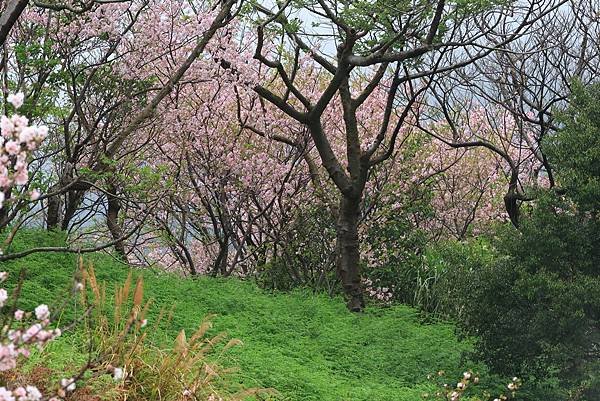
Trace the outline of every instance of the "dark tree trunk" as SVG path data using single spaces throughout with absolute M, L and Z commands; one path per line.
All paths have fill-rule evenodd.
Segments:
M 189 271 L 191 276 L 196 276 L 197 272 L 191 255 L 189 251 L 185 245 L 176 239 L 175 240 L 177 244 L 170 247 L 172 251 L 175 255 L 177 259 L 181 262 L 184 267 L 187 267 Z
M 54 230 L 58 228 L 61 223 L 60 219 L 61 211 L 61 207 L 62 199 L 60 195 L 56 195 L 48 198 L 48 206 L 47 213 L 46 226 L 47 230 Z M 56 187 L 51 187 L 49 192 L 54 192 L 56 189 Z
M 109 193 L 107 193 L 107 199 L 108 203 L 107 212 L 107 225 L 114 241 L 117 241 L 114 246 L 116 252 L 123 261 L 127 262 L 127 256 L 124 242 L 121 238 L 123 237 L 123 231 L 119 221 L 119 212 L 121 208 L 121 201 L 116 195 L 116 187 L 111 187 Z
M 68 191 L 66 198 L 65 209 L 61 227 L 62 230 L 65 231 L 69 228 L 71 221 L 76 214 L 78 209 L 80 206 L 84 196 L 85 191 L 76 190 L 78 191 Z
M 338 275 L 342 283 L 344 291 L 348 301 L 348 309 L 355 312 L 361 311 L 364 307 L 364 302 L 361 285 L 358 225 L 359 216 L 360 198 L 341 197 L 337 225 L 337 238 L 336 242 L 337 254 L 337 260 L 336 265 Z
M 5 8 L 0 16 L 0 45 L 4 45 L 5 42 L 12 28 L 26 7 L 30 0 L 11 0 L 7 2 L 7 3 Z
M 4 230 L 10 223 L 11 221 L 9 208 L 5 206 L 6 207 L 0 207 L 0 231 Z M 9 201 L 12 195 L 12 188 L 8 188 L 5 192 L 4 190 L 5 203 L 8 199 Z M 2 191 L 1 188 L 0 191 Z
M 504 198 L 505 207 L 511 221 L 511 222 L 515 228 L 519 228 L 519 206 L 518 201 L 519 199 L 517 187 L 518 183 L 518 173 L 515 167 L 512 170 L 511 178 L 508 191 Z
M 219 252 L 215 261 L 213 271 L 213 276 L 220 274 L 225 276 L 227 273 L 227 266 L 229 255 L 229 236 L 225 236 L 222 240 L 219 241 Z

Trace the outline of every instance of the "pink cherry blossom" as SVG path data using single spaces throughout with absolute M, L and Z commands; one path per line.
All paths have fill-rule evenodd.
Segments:
M 24 94 L 21 92 L 14 94 L 9 94 L 7 97 L 7 101 L 13 105 L 16 109 L 20 108 L 23 104 L 24 100 Z

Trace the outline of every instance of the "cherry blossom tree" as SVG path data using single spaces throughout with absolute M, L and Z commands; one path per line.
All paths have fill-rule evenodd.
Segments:
M 52 141 L 40 151 L 38 176 L 46 181 L 48 191 L 39 200 L 47 202 L 47 227 L 67 229 L 85 224 L 86 215 L 96 215 L 102 198 L 107 200 L 107 224 L 112 235 L 110 246 L 115 245 L 119 253 L 123 253 L 122 241 L 135 231 L 124 232 L 119 223 L 120 202 L 128 198 L 121 193 L 124 187 L 115 172 L 130 163 L 145 145 L 136 133 L 148 121 L 156 118 L 158 106 L 186 76 L 193 64 L 203 58 L 210 41 L 238 13 L 241 3 L 228 1 L 213 5 L 208 3 L 156 2 L 118 2 L 86 3 L 82 9 L 60 4 L 41 8 L 31 7 L 22 13 L 11 31 L 9 50 L 3 66 L 5 86 L 16 85 L 26 91 L 27 107 L 34 117 L 46 120 L 51 128 Z M 0 226 L 5 227 L 14 220 L 16 208 L 9 210 L 5 207 L 0 212 Z M 131 198 L 128 205 L 138 207 L 140 203 Z M 42 46 L 27 46 L 35 40 Z M 39 116 L 36 110 L 46 110 Z M 95 245 L 90 251 L 99 249 Z
M 597 46 L 600 26 L 597 11 L 600 4 L 596 1 L 576 1 L 563 4 L 550 14 L 542 15 L 533 22 L 530 30 L 516 40 L 502 45 L 501 50 L 464 68 L 440 74 L 432 85 L 432 105 L 438 120 L 444 120 L 450 128 L 463 125 L 468 114 L 475 112 L 497 126 L 499 122 L 512 121 L 510 130 L 499 128 L 485 138 L 472 136 L 468 130 L 459 129 L 442 139 L 453 148 L 479 147 L 486 150 L 489 156 L 499 158 L 504 170 L 510 170 L 504 191 L 505 209 L 514 225 L 519 226 L 519 205 L 535 198 L 535 193 L 526 189 L 539 183 L 554 188 L 556 184 L 552 166 L 545 155 L 543 141 L 560 128 L 555 119 L 556 112 L 564 109 L 571 93 L 572 82 L 576 79 L 588 85 L 598 81 Z M 526 169 L 532 169 L 529 174 L 522 174 Z
M 424 99 L 423 95 L 435 75 L 463 67 L 483 58 L 522 35 L 540 16 L 555 10 L 561 2 L 498 5 L 494 3 L 471 6 L 461 2 L 413 2 L 371 5 L 366 3 L 354 3 L 319 1 L 302 5 L 301 10 L 295 10 L 288 2 L 282 3 L 274 10 L 258 7 L 257 12 L 263 16 L 258 25 L 255 58 L 266 68 L 272 70 L 273 80 L 280 80 L 283 91 L 262 83 L 253 87 L 260 97 L 275 106 L 289 118 L 306 127 L 318 152 L 320 164 L 325 168 L 339 195 L 337 230 L 337 270 L 349 301 L 348 308 L 358 312 L 364 305 L 360 281 L 360 261 L 358 228 L 360 204 L 372 169 L 390 158 L 396 149 L 398 139 L 412 108 Z M 361 115 L 369 114 L 364 104 L 379 87 L 384 87 L 387 94 L 383 116 L 376 134 L 370 137 L 361 136 Z M 319 70 L 328 77 L 323 91 L 307 92 L 296 84 L 297 77 L 302 75 L 301 54 L 310 58 L 310 68 Z M 332 145 L 332 128 L 325 123 L 326 110 L 338 102 L 343 116 L 344 153 L 337 155 Z M 283 48 L 295 56 L 289 63 L 277 50 Z M 356 76 L 367 76 L 362 85 L 356 85 Z M 292 19 L 297 11 L 311 16 Z M 277 38 L 283 38 L 279 47 L 273 44 Z M 318 30 L 321 22 L 331 29 Z M 303 24 L 301 20 L 314 22 Z

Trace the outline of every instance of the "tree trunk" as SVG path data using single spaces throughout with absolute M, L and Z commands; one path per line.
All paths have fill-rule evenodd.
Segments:
M 127 256 L 124 241 L 118 239 L 123 237 L 123 232 L 118 220 L 121 207 L 121 202 L 118 197 L 114 196 L 116 189 L 115 187 L 111 187 L 109 193 L 107 193 L 108 206 L 107 209 L 107 226 L 114 240 L 117 241 L 114 246 L 116 252 L 123 261 L 127 262 Z
M 10 223 L 11 221 L 9 208 L 5 205 L 4 207 L 0 207 L 0 231 L 4 230 Z M 7 188 L 4 192 L 5 203 L 8 199 L 9 201 L 12 195 L 12 188 Z M 0 191 L 2 191 L 1 188 Z
M 4 45 L 5 42 L 12 28 L 26 7 L 30 0 L 9 0 L 6 5 L 0 17 L 0 45 Z
M 69 225 L 71 221 L 76 214 L 85 194 L 85 191 L 81 191 L 67 191 L 63 218 L 61 224 L 61 230 L 66 231 L 69 229 Z
M 46 222 L 46 226 L 48 231 L 57 229 L 61 223 L 61 217 L 62 202 L 61 195 L 56 195 L 48 198 L 47 218 Z M 50 192 L 54 192 L 58 187 L 54 186 L 50 188 Z
M 353 198 L 342 196 L 340 203 L 339 213 L 337 223 L 337 237 L 336 241 L 337 255 L 337 259 L 336 266 L 338 275 L 342 283 L 344 291 L 348 301 L 347 305 L 349 310 L 356 312 L 361 311 L 364 307 L 364 302 L 361 285 L 360 262 L 358 227 L 360 198 Z
M 219 252 L 215 261 L 213 269 L 212 276 L 215 277 L 220 274 L 225 276 L 227 273 L 227 266 L 229 255 L 229 237 L 227 234 L 223 239 L 219 240 Z

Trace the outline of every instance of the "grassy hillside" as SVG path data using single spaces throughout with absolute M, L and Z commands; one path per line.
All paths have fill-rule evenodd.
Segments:
M 233 349 L 227 362 L 240 367 L 239 380 L 249 386 L 274 387 L 288 400 L 316 401 L 365 400 L 419 400 L 424 391 L 431 389 L 426 379 L 427 374 L 443 369 L 456 378 L 465 367 L 460 365 L 460 356 L 470 345 L 456 341 L 452 326 L 447 324 L 421 324 L 414 310 L 407 307 L 369 308 L 362 314 L 352 314 L 346 311 L 342 300 L 303 292 L 287 294 L 273 294 L 261 290 L 252 283 L 233 279 L 202 278 L 191 280 L 147 270 L 136 270 L 134 274 L 143 274 L 145 282 L 146 296 L 154 299 L 154 317 L 159 309 L 175 306 L 175 315 L 169 326 L 154 334 L 153 340 L 157 342 L 173 339 L 180 329 L 193 330 L 208 313 L 218 314 L 214 322 L 214 330 L 223 331 L 243 341 L 244 345 Z M 74 255 L 54 254 L 48 255 L 36 254 L 20 260 L 0 263 L 0 270 L 10 271 L 13 282 L 21 269 L 26 268 L 27 278 L 20 306 L 31 308 L 41 302 L 58 301 L 68 286 L 76 266 Z M 106 282 L 108 291 L 125 278 L 130 268 L 105 255 L 91 255 L 84 259 L 94 264 L 98 278 Z M 17 240 L 14 247 L 21 248 L 35 244 L 59 244 L 62 237 L 26 231 Z M 60 338 L 54 347 L 74 346 L 76 334 Z M 73 356 L 62 356 L 66 365 Z

